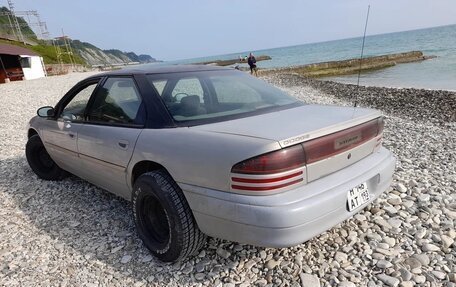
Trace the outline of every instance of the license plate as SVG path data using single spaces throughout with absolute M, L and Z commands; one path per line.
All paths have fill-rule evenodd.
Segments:
M 363 205 L 367 202 L 369 201 L 370 197 L 367 186 L 367 183 L 362 183 L 357 186 L 353 188 L 348 191 L 347 200 L 347 205 L 348 209 L 350 212 L 359 207 Z

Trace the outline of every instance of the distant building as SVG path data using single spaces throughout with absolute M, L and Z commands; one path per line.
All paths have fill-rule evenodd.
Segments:
M 0 43 L 0 83 L 4 83 L 9 81 L 26 80 L 34 79 L 44 77 L 46 76 L 45 68 L 42 57 L 30 50 L 22 47 Z

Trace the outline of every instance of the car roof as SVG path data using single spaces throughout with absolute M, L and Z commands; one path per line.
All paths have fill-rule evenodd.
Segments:
M 184 65 L 180 64 L 172 65 L 148 64 L 143 65 L 139 65 L 134 67 L 128 67 L 117 70 L 107 72 L 105 73 L 95 75 L 98 76 L 110 76 L 121 75 L 144 74 L 155 74 L 172 73 L 187 72 L 208 71 L 229 70 L 233 70 L 233 68 L 222 67 L 218 66 L 202 65 Z

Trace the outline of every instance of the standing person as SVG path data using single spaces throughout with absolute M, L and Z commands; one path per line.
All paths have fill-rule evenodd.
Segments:
M 256 60 L 253 54 L 251 53 L 250 52 L 248 59 L 248 64 L 250 67 L 251 74 L 255 74 L 256 77 L 257 75 L 257 71 Z

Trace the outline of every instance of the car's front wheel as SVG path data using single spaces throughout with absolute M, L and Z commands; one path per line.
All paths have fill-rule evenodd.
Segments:
M 30 167 L 39 178 L 47 180 L 59 180 L 64 178 L 69 175 L 65 170 L 61 169 L 52 159 L 46 150 L 39 136 L 40 135 L 35 134 L 29 138 L 26 147 L 26 157 Z
M 199 230 L 190 208 L 180 188 L 167 172 L 162 170 L 158 170 L 141 175 L 134 184 L 132 201 L 133 205 L 133 210 L 137 231 L 140 237 L 148 249 L 159 259 L 166 262 L 173 262 L 184 258 L 201 248 L 204 244 L 206 240 L 206 236 Z

